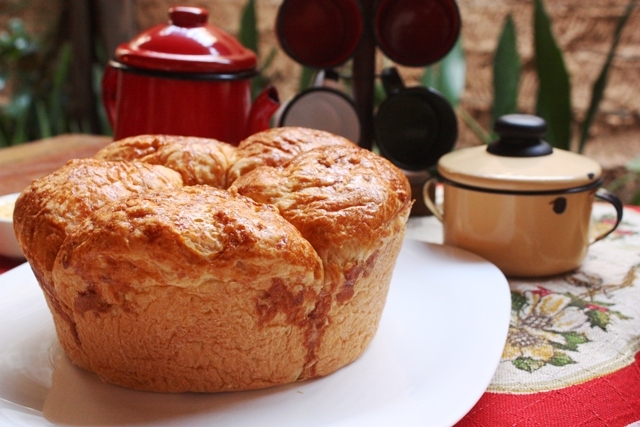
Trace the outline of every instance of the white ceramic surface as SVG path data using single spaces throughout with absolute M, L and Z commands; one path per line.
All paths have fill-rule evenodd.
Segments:
M 59 346 L 45 301 L 27 263 L 0 276 L 0 426 L 44 426 L 60 424 L 114 426 L 209 426 L 214 425 L 259 426 L 451 426 L 469 411 L 485 391 L 498 365 L 507 334 L 511 304 L 508 282 L 495 266 L 470 253 L 451 247 L 406 240 L 396 266 L 390 292 L 379 330 L 371 345 L 357 361 L 325 378 L 259 391 L 219 394 L 157 394 L 133 391 L 101 383 L 94 375 L 72 366 Z
M 16 259 L 24 259 L 24 256 L 16 240 L 13 228 L 13 222 L 12 218 L 7 218 L 0 216 L 0 255 L 3 256 Z M 14 203 L 20 193 L 9 194 L 0 196 L 0 205 L 9 202 Z

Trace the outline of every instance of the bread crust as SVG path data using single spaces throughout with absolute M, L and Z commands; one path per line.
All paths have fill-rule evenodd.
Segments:
M 99 160 L 132 162 L 138 161 L 150 164 L 161 165 L 177 171 L 181 176 L 185 185 L 209 185 L 219 188 L 227 188 L 226 176 L 228 168 L 235 163 L 236 153 L 236 148 L 229 144 L 212 139 L 195 137 L 156 135 L 141 135 L 116 141 L 100 150 L 94 157 Z
M 220 391 L 254 389 L 297 380 L 306 365 L 308 349 L 306 320 L 315 307 L 323 282 L 321 261 L 306 240 L 270 206 L 258 204 L 247 198 L 210 187 L 194 186 L 181 189 L 143 194 L 98 211 L 64 243 L 53 269 L 56 294 L 70 310 L 78 335 L 74 341 L 61 343 L 67 352 L 80 353 L 80 365 L 108 381 L 136 389 L 170 391 Z
M 298 155 L 282 168 L 260 167 L 234 181 L 229 191 L 245 195 L 257 201 L 277 207 L 283 217 L 297 228 L 304 238 L 308 240 L 322 259 L 325 273 L 325 321 L 318 330 L 319 341 L 315 356 L 318 362 L 304 374 L 309 377 L 326 375 L 358 357 L 374 336 L 383 310 L 394 265 L 400 249 L 412 203 L 410 186 L 405 176 L 386 160 L 369 151 L 353 145 L 320 146 Z
M 298 128 L 278 128 L 254 136 L 229 149 L 203 139 L 150 135 L 114 142 L 92 159 L 72 162 L 53 174 L 31 184 L 16 204 L 16 234 L 48 301 L 61 345 L 74 363 L 97 374 L 102 380 L 134 389 L 167 392 L 212 392 L 261 388 L 327 375 L 357 359 L 373 339 L 383 311 L 395 261 L 400 249 L 412 202 L 410 186 L 404 174 L 386 160 L 342 138 L 324 132 Z
M 120 200 L 130 195 L 165 188 L 178 188 L 183 186 L 182 179 L 175 171 L 159 166 L 120 162 L 107 162 L 91 159 L 79 159 L 70 161 L 61 168 L 51 174 L 36 180 L 25 189 L 17 199 L 14 214 L 14 230 L 19 243 L 26 257 L 34 269 L 48 282 L 55 258 L 64 239 L 95 210 L 111 202 Z
M 250 136 L 239 143 L 236 154 L 237 158 L 233 165 L 229 169 L 227 176 L 227 182 L 230 186 L 237 178 L 251 171 L 259 166 L 280 167 L 285 165 L 300 154 L 320 146 L 353 146 L 354 143 L 345 138 L 324 131 L 299 127 L 279 127 L 265 130 Z

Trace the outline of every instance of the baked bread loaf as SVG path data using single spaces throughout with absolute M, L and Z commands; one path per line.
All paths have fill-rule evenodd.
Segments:
M 168 392 L 210 392 L 257 389 L 327 375 L 358 358 L 376 333 L 412 203 L 409 183 L 401 171 L 374 153 L 325 132 L 294 128 L 278 128 L 252 136 L 258 147 L 244 141 L 237 149 L 220 142 L 161 136 L 142 136 L 112 143 L 92 160 L 70 162 L 60 171 L 33 183 L 19 199 L 14 216 L 17 237 L 48 300 L 62 347 L 74 363 L 97 374 L 102 380 L 134 389 Z M 99 190 L 111 186 L 93 179 L 70 180 L 64 190 L 49 182 L 53 177 L 94 172 L 97 177 L 124 170 L 145 170 L 161 176 L 142 190 L 131 184 L 127 194 Z M 65 201 L 74 197 L 75 185 L 101 201 L 85 205 Z M 49 229 L 64 229 L 42 256 L 38 248 Z M 232 180 L 230 171 L 243 160 L 245 166 L 237 168 Z M 122 176 L 124 184 L 139 179 Z M 168 158 L 190 160 L 169 163 Z M 46 207 L 49 215 L 37 215 Z

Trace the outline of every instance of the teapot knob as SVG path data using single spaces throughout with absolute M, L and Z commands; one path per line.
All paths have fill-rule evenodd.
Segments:
M 499 139 L 487 146 L 487 151 L 492 154 L 500 156 L 513 157 L 536 157 L 552 154 L 553 148 L 547 142 L 542 139 L 547 129 L 547 124 L 545 120 L 540 117 L 534 115 L 520 114 L 511 114 L 500 117 L 496 122 L 494 126 L 494 131 L 499 135 Z
M 208 22 L 208 10 L 199 7 L 181 6 L 174 6 L 169 9 L 169 18 L 171 24 L 179 27 L 190 28 L 203 26 Z

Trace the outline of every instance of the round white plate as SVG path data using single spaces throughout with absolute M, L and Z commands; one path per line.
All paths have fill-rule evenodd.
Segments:
M 358 360 L 325 378 L 257 391 L 216 394 L 159 394 L 133 391 L 102 383 L 94 375 L 73 366 L 59 347 L 50 314 L 40 290 L 27 264 L 23 265 L 0 276 L 0 426 L 44 426 L 60 424 L 114 426 L 335 426 L 451 426 L 469 411 L 485 391 L 498 365 L 508 330 L 510 311 L 510 294 L 507 280 L 495 266 L 470 253 L 450 247 L 406 240 L 396 266 L 390 292 L 378 333 L 370 346 Z

